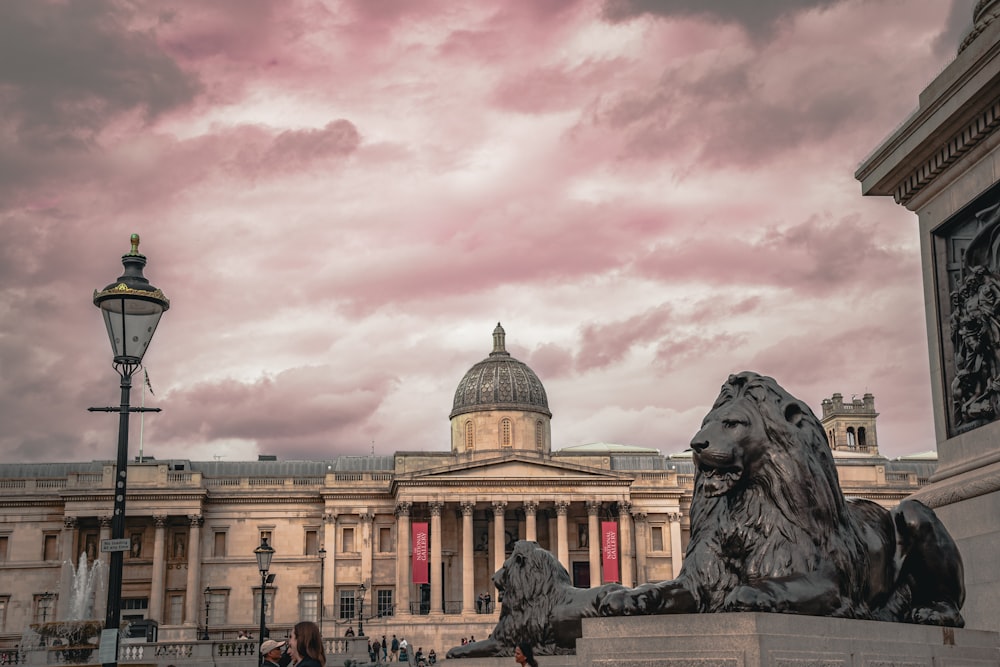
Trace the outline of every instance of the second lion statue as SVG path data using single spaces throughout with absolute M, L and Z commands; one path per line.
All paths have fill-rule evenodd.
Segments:
M 932 510 L 914 500 L 904 500 L 892 511 L 870 501 L 844 498 L 824 428 L 809 407 L 789 394 L 772 379 L 749 371 L 730 376 L 691 444 L 696 473 L 691 509 L 691 535 L 677 579 L 608 592 L 599 603 L 599 612 L 606 616 L 677 613 L 764 611 L 963 627 L 960 610 L 965 598 L 962 561 L 956 545 Z

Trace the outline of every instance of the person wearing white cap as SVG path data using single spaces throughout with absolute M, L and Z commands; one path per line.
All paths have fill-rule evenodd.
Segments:
M 283 667 L 290 662 L 290 658 L 285 660 L 282 664 L 282 660 L 287 654 L 283 655 L 283 649 L 288 643 L 284 641 L 269 640 L 264 641 L 261 645 L 260 650 L 264 658 L 264 667 Z

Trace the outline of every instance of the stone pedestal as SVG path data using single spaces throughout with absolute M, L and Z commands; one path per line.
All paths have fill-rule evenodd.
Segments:
M 987 239 L 998 222 L 994 214 L 1000 201 L 1000 19 L 1000 0 L 979 1 L 974 11 L 974 26 L 957 57 L 919 96 L 919 108 L 864 161 L 856 173 L 865 195 L 891 196 L 919 216 L 930 370 L 939 466 L 930 484 L 913 496 L 933 508 L 957 543 L 965 564 L 966 603 L 962 610 L 967 628 L 1000 631 L 1000 448 L 1000 342 L 998 332 L 978 328 L 983 319 L 995 317 L 994 305 L 969 288 L 977 270 L 985 272 L 987 284 L 1000 272 L 1000 261 Z
M 768 613 L 728 613 L 584 619 L 583 638 L 578 640 L 576 664 L 597 667 L 890 667 L 1000 666 L 1000 635 L 994 632 Z M 540 667 L 547 665 L 544 657 L 539 659 Z

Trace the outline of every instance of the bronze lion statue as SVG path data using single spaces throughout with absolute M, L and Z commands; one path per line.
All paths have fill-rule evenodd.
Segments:
M 933 512 L 918 501 L 906 500 L 890 511 L 870 501 L 844 498 L 824 428 L 809 407 L 786 392 L 772 379 L 749 371 L 730 376 L 691 444 L 696 471 L 691 510 L 691 537 L 677 579 L 609 592 L 599 604 L 602 616 L 675 613 L 762 611 L 963 627 L 960 611 L 965 598 L 962 560 L 954 542 Z
M 447 659 L 458 658 L 512 656 L 517 643 L 530 642 L 537 655 L 574 654 L 576 640 L 582 636 L 581 618 L 598 616 L 598 607 L 606 594 L 625 588 L 619 584 L 608 584 L 595 588 L 577 588 L 572 585 L 570 575 L 553 554 L 532 541 L 517 541 L 511 554 L 491 579 L 502 596 L 499 621 L 487 639 L 453 647 L 447 652 Z

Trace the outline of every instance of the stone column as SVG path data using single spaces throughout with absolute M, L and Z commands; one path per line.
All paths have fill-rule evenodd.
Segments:
M 475 503 L 465 501 L 461 503 L 462 523 L 462 612 L 468 614 L 474 611 L 475 594 L 474 585 L 475 578 L 474 563 L 474 550 L 473 517 Z
M 373 565 L 373 549 L 374 545 L 373 530 L 374 513 L 371 511 L 367 511 L 359 515 L 361 526 L 361 581 L 369 588 L 371 588 Z
M 588 541 L 590 577 L 590 587 L 594 588 L 602 585 L 602 574 L 600 554 L 601 539 L 599 529 L 599 512 L 601 507 L 601 503 L 597 501 L 588 501 L 586 505 L 588 516 Z
M 197 626 L 199 615 L 199 603 L 201 599 L 201 560 L 200 529 L 204 518 L 200 515 L 188 515 L 190 525 L 187 555 L 188 559 L 187 566 L 186 594 L 185 625 Z
M 647 565 L 647 554 L 648 534 L 647 513 L 634 511 L 632 514 L 635 527 L 635 538 L 637 567 L 636 578 L 636 586 L 648 582 Z
M 321 602 L 321 614 L 327 609 L 327 599 L 332 599 L 335 593 L 336 578 L 335 580 L 337 544 L 337 512 L 324 513 L 324 524 L 323 547 L 326 551 L 326 559 L 323 568 L 323 578 L 322 593 L 324 598 Z
M 74 554 L 74 545 L 76 541 L 76 531 L 78 524 L 78 518 L 74 516 L 63 516 L 64 525 L 60 538 L 60 557 L 76 568 L 79 561 L 79 553 Z M 59 591 L 64 598 L 58 605 L 58 620 L 67 620 L 67 615 L 69 611 L 70 602 L 68 593 L 72 586 L 72 574 L 70 568 L 63 566 L 60 575 Z
M 680 573 L 683 562 L 683 551 L 681 543 L 681 514 L 677 512 L 668 513 L 670 536 L 670 546 L 673 578 L 676 578 Z
M 96 596 L 94 607 L 97 618 L 105 618 L 107 609 L 107 579 L 110 554 L 104 553 L 99 553 L 99 560 L 105 575 L 104 593 Z M 99 516 L 99 541 L 111 538 L 111 526 L 112 516 Z
M 523 505 L 525 516 L 525 520 L 526 532 L 525 539 L 529 541 L 537 541 L 537 519 L 538 501 L 526 501 Z
M 492 503 L 494 514 L 494 571 L 499 570 L 503 565 L 505 558 L 505 513 L 507 501 L 493 501 Z M 491 595 L 492 599 L 496 599 L 496 590 Z
M 396 504 L 397 528 L 396 588 L 397 596 L 397 615 L 408 616 L 410 612 L 410 509 L 412 504 L 408 502 L 400 502 Z
M 619 504 L 619 527 L 620 531 L 619 542 L 620 563 L 621 571 L 621 579 L 624 586 L 631 587 L 634 585 L 633 576 L 633 564 L 632 531 L 630 510 L 632 505 L 626 501 Z
M 558 501 L 555 503 L 557 518 L 557 530 L 558 536 L 557 538 L 558 560 L 568 572 L 570 567 L 569 560 L 568 529 L 567 518 L 570 503 L 566 501 Z
M 441 578 L 442 562 L 441 515 L 443 503 L 439 501 L 432 501 L 428 503 L 430 514 L 430 536 L 431 540 L 430 551 L 430 575 L 429 579 L 431 590 L 430 613 L 436 615 L 443 614 L 443 582 Z
M 149 604 L 149 614 L 152 619 L 162 621 L 164 602 L 166 562 L 165 543 L 165 527 L 168 517 L 164 515 L 154 515 L 154 541 L 152 559 L 151 590 Z

